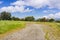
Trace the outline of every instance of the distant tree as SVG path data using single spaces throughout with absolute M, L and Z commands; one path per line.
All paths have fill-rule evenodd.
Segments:
M 0 21 L 1 19 L 1 13 L 0 15 Z
M 22 21 L 25 21 L 25 19 L 23 18 L 19 19 Z
M 11 13 L 7 12 L 1 12 L 0 16 L 1 20 L 11 20 Z
M 48 22 L 51 22 L 56 21 L 52 18 L 48 20 L 50 21 Z
M 48 21 L 47 20 L 45 17 L 44 18 L 40 18 L 39 21 L 44 22 Z
M 56 20 L 55 22 L 60 23 L 60 20 Z
M 40 20 L 41 22 L 45 22 L 46 20 L 45 16 L 44 18 L 41 18 Z
M 41 21 L 41 18 L 40 18 L 35 21 Z
M 25 21 L 34 21 L 36 19 L 32 16 L 27 16 L 29 17 L 25 17 Z
M 20 21 L 20 18 L 16 17 L 12 17 L 11 20 Z

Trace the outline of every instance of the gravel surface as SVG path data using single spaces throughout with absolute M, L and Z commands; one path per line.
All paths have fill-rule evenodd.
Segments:
M 15 32 L 14 32 L 11 34 L 4 36 L 6 37 L 0 38 L 0 40 L 45 40 L 45 33 L 44 33 L 41 25 L 37 24 L 29 24 L 25 26 L 27 27 L 19 31 Z

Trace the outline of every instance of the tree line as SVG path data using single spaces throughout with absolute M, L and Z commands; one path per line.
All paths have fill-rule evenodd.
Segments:
M 0 20 L 10 20 L 21 21 L 33 21 L 42 22 L 60 22 L 60 21 L 56 20 L 58 21 L 55 21 L 52 17 L 51 19 L 47 19 L 44 17 L 45 18 L 40 18 L 36 19 L 32 16 L 28 16 L 24 18 L 13 17 L 12 18 L 11 13 L 7 12 L 3 11 L 5 12 L 1 12 L 0 15 Z

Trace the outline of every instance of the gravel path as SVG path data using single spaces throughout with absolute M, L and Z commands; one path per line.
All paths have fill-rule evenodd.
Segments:
M 6 36 L 2 38 L 0 38 L 0 40 L 45 40 L 45 34 L 42 29 L 42 26 L 38 24 L 28 24 L 27 27 L 22 30 L 15 32 Z

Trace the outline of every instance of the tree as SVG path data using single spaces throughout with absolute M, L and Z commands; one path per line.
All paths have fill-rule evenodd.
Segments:
M 37 21 L 44 22 L 46 22 L 48 20 L 45 18 L 46 17 L 37 19 Z
M 19 19 L 22 21 L 25 21 L 25 19 L 23 18 Z
M 41 21 L 40 18 L 35 21 Z
M 48 20 L 50 21 L 48 22 L 53 22 L 55 20 L 52 18 Z
M 60 23 L 60 20 L 56 20 L 55 22 Z
M 1 16 L 1 20 L 11 20 L 11 13 L 7 12 L 2 12 L 0 15 Z
M 25 21 L 34 21 L 36 19 L 32 16 L 27 16 L 29 17 L 25 17 Z
M 17 17 L 12 17 L 11 19 L 16 21 L 20 21 L 21 20 Z

